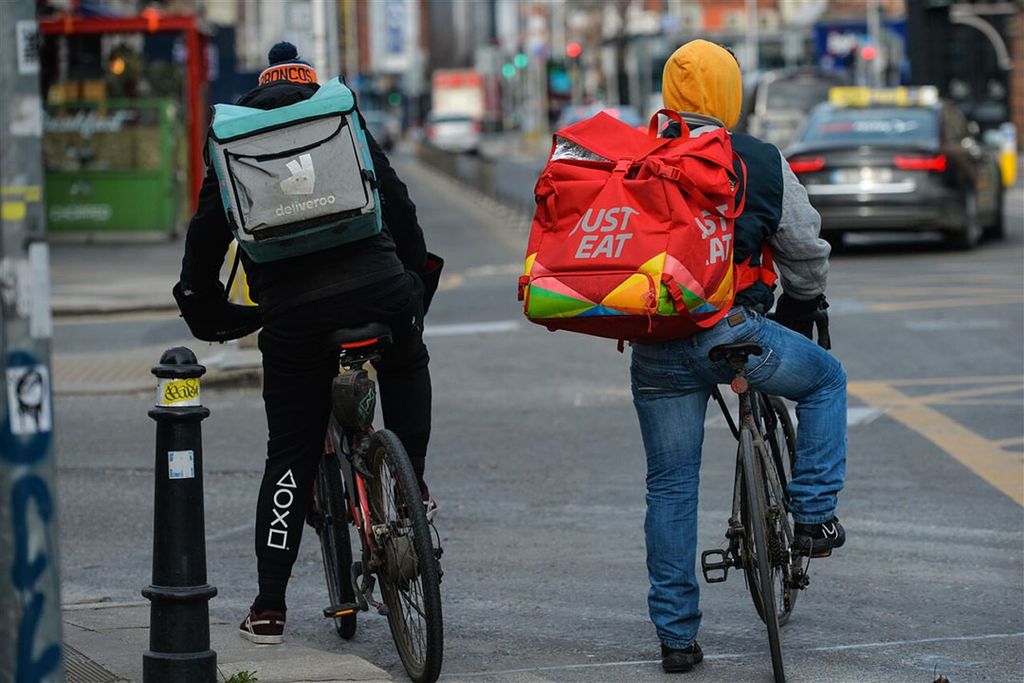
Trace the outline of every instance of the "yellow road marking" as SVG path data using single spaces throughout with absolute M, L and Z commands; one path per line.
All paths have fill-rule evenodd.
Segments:
M 962 377 L 942 378 L 926 378 L 898 379 L 884 382 L 892 386 L 926 386 L 972 384 L 1000 384 L 1009 383 L 1015 386 L 1024 386 L 1024 378 L 1019 376 L 1009 377 L 1005 375 L 995 376 Z
M 904 287 L 894 288 L 890 286 L 881 287 L 867 286 L 858 290 L 858 296 L 865 297 L 926 297 L 931 298 L 947 296 L 1007 296 L 1015 293 L 1007 288 L 1001 287 L 983 287 L 979 286 L 959 287 L 952 287 L 947 289 L 932 287 Z
M 926 438 L 995 488 L 1008 496 L 1020 505 L 1024 506 L 1024 454 L 1006 451 L 999 442 L 989 440 L 970 430 L 927 405 L 923 396 L 918 400 L 901 392 L 890 383 L 876 381 L 850 382 L 848 392 L 870 406 L 883 410 L 886 414 Z M 984 382 L 986 378 L 966 378 L 958 381 Z M 935 384 L 952 383 L 957 380 L 935 380 Z M 1013 380 L 1019 383 L 1019 378 Z
M 1024 294 L 1008 294 L 983 299 L 971 298 L 953 299 L 953 298 L 930 300 L 883 302 L 868 304 L 867 309 L 874 312 L 890 312 L 957 307 L 961 306 L 968 307 L 975 307 L 1019 302 L 1024 300 Z
M 1016 392 L 1024 389 L 1024 386 L 1017 382 L 1009 383 L 999 385 L 978 387 L 971 389 L 963 389 L 940 393 L 930 394 L 919 399 L 923 402 L 929 404 L 942 404 L 956 399 L 971 398 Z

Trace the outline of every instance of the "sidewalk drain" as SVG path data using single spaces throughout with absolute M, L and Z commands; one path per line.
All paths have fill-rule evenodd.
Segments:
M 117 683 L 128 680 L 117 675 L 101 666 L 71 646 L 64 643 L 63 648 L 66 679 L 68 683 Z

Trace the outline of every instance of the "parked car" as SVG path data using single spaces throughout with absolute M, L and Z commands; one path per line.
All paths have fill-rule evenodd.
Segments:
M 769 70 L 761 75 L 750 97 L 751 107 L 744 118 L 742 130 L 782 148 L 787 147 L 811 110 L 816 105 L 827 100 L 830 88 L 845 84 L 845 78 L 835 73 L 813 68 Z
M 965 249 L 973 247 L 984 234 L 1003 237 L 1002 186 L 997 158 L 970 133 L 967 120 L 957 108 L 940 98 L 934 87 L 871 90 L 857 87 L 835 88 L 830 94 L 830 101 L 815 108 L 786 154 L 790 165 L 806 188 L 811 202 L 821 215 L 823 236 L 833 243 L 841 243 L 844 231 L 899 231 L 940 230 L 951 245 Z
M 362 114 L 370 133 L 385 151 L 391 151 L 397 143 L 400 137 L 400 125 L 397 117 L 388 112 L 381 110 L 363 110 Z
M 427 117 L 426 128 L 426 137 L 428 144 L 438 149 L 454 152 L 477 152 L 481 142 L 481 123 L 469 115 L 450 113 L 438 114 L 432 113 Z

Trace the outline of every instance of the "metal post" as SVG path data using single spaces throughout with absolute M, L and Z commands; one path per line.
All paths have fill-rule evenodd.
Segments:
M 55 470 L 53 457 L 50 355 L 52 328 L 49 307 L 49 261 L 42 196 L 42 101 L 40 97 L 38 35 L 34 0 L 0 1 L 0 139 L 0 380 L 0 554 L 0 680 L 21 683 L 63 681 Z
M 156 439 L 152 584 L 141 592 L 151 602 L 150 623 L 150 649 L 143 654 L 143 678 L 146 683 L 214 683 L 217 679 L 216 654 L 210 647 L 208 600 L 217 594 L 217 589 L 207 584 L 203 492 L 201 421 L 209 415 L 209 410 L 200 404 L 200 378 L 205 372 L 192 351 L 183 346 L 166 350 L 152 372 L 158 379 L 157 405 L 147 413 L 157 422 Z

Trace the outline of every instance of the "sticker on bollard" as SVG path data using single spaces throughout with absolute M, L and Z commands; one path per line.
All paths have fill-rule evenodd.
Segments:
M 194 458 L 194 452 L 191 449 L 182 451 L 168 451 L 168 479 L 190 479 L 195 477 Z
M 200 392 L 200 378 L 185 378 L 179 379 L 161 378 L 158 383 L 157 406 L 188 407 L 201 405 Z
M 201 422 L 211 413 L 199 400 L 200 378 L 206 371 L 189 348 L 178 347 L 166 350 L 152 372 L 158 379 L 157 404 L 147 412 L 156 423 L 152 583 L 141 592 L 151 602 L 149 649 L 143 653 L 143 683 L 216 683 L 219 679 L 215 651 L 211 650 L 208 601 L 217 594 L 217 589 L 207 583 L 203 489 L 203 456 Z

